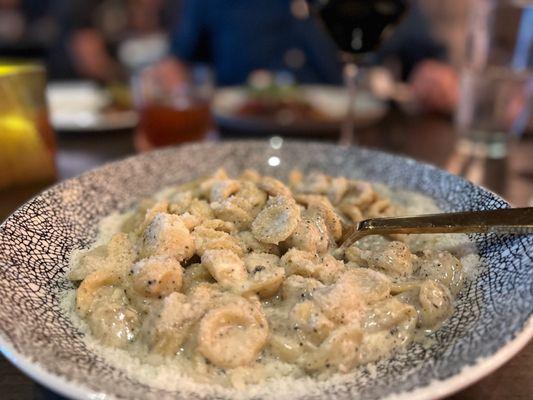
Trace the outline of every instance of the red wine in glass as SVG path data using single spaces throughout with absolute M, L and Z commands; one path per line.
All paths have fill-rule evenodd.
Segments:
M 324 26 L 341 51 L 345 53 L 359 54 L 374 51 L 380 44 L 384 36 L 391 32 L 407 9 L 407 0 L 312 0 L 311 4 L 312 8 L 322 21 Z
M 346 63 L 343 72 L 344 78 L 348 91 L 348 101 L 346 117 L 341 130 L 340 143 L 346 145 L 354 143 L 354 113 L 357 72 L 356 61 L 373 51 L 379 46 L 385 36 L 391 33 L 393 29 L 407 10 L 407 0 L 309 0 L 312 9 L 322 22 L 325 28 L 340 50 Z

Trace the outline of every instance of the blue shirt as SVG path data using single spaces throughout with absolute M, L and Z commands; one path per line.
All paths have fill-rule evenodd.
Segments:
M 223 85 L 241 84 L 246 81 L 249 73 L 257 69 L 265 69 L 273 71 L 290 71 L 299 83 L 321 83 L 340 84 L 342 80 L 341 66 L 336 46 L 313 17 L 299 18 L 291 13 L 291 0 L 184 0 L 180 22 L 172 37 L 172 53 L 182 60 L 189 61 L 206 61 L 211 63 L 214 67 L 218 84 Z

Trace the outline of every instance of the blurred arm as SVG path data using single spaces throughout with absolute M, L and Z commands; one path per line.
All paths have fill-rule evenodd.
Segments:
M 178 22 L 172 33 L 171 42 L 171 53 L 168 57 L 146 69 L 143 73 L 141 78 L 145 81 L 156 80 L 163 83 L 168 87 L 174 87 L 178 86 L 187 80 L 188 72 L 187 64 L 198 59 L 207 30 L 207 25 L 205 16 L 207 4 L 205 0 L 184 0 L 180 12 Z
M 108 52 L 103 37 L 97 30 L 90 28 L 85 28 L 73 32 L 69 41 L 74 66 L 78 73 L 82 76 L 103 81 L 110 81 L 117 77 L 120 73 L 120 68 L 116 62 Z
M 422 109 L 428 111 L 434 111 L 444 113 L 452 113 L 457 104 L 459 95 L 459 81 L 458 74 L 452 66 L 446 63 L 435 60 L 426 60 L 419 63 L 411 75 L 410 80 L 410 85 L 416 100 Z
M 208 58 L 209 51 L 208 46 L 208 33 L 209 29 L 206 15 L 208 6 L 207 0 L 184 0 L 182 6 L 179 21 L 172 33 L 171 44 L 171 54 L 175 57 L 185 62 L 189 62 L 201 60 L 205 62 Z

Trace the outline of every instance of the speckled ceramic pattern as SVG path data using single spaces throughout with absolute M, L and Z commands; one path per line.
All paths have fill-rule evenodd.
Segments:
M 248 166 L 282 178 L 295 166 L 307 170 L 319 169 L 331 174 L 358 177 L 383 182 L 392 186 L 422 192 L 436 199 L 441 209 L 453 211 L 509 207 L 507 203 L 490 192 L 435 168 L 406 159 L 368 150 L 311 143 L 286 143 L 277 151 L 264 142 L 196 144 L 150 153 L 108 165 L 52 187 L 23 206 L 0 226 L 0 329 L 2 338 L 13 346 L 16 352 L 53 374 L 97 392 L 110 394 L 114 397 L 154 399 L 180 398 L 179 394 L 153 389 L 130 378 L 87 350 L 81 335 L 60 311 L 57 294 L 71 286 L 64 278 L 71 250 L 89 245 L 95 236 L 99 219 L 116 210 L 124 210 L 137 200 L 163 186 L 186 181 L 222 166 L 235 173 Z M 483 270 L 476 281 L 468 284 L 459 297 L 455 314 L 435 335 L 435 341 L 428 349 L 415 344 L 411 351 L 377 363 L 377 372 L 374 377 L 361 369 L 350 384 L 324 393 L 325 398 L 347 399 L 357 395 L 357 399 L 374 399 L 397 393 L 403 393 L 458 374 L 466 365 L 474 365 L 479 357 L 490 356 L 522 331 L 533 311 L 533 236 L 490 236 L 473 236 L 483 258 Z M 266 161 L 271 157 L 280 157 L 281 164 L 271 168 Z

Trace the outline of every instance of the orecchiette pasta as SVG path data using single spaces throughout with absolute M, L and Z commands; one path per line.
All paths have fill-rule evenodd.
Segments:
M 217 181 L 211 186 L 210 195 L 210 202 L 220 202 L 225 200 L 232 195 L 239 191 L 241 185 L 238 180 L 228 179 Z
M 348 190 L 350 185 L 349 180 L 343 177 L 337 177 L 331 179 L 329 187 L 327 191 L 327 195 L 332 204 L 336 205 L 339 204 L 342 199 Z
M 360 362 L 370 362 L 390 354 L 393 349 L 403 349 L 412 339 L 415 331 L 417 320 L 417 312 L 414 307 L 403 302 L 394 297 L 380 301 L 371 306 L 368 311 L 363 324 L 364 330 L 366 333 L 363 337 L 359 351 Z
M 232 222 L 236 226 L 241 229 L 247 229 L 252 222 L 253 218 L 252 214 L 245 208 L 240 205 L 237 197 L 231 197 L 219 202 L 212 202 L 211 205 L 214 215 L 218 218 L 222 220 Z
M 403 242 L 394 241 L 389 243 L 377 254 L 374 253 L 370 254 L 366 253 L 367 254 L 364 258 L 369 267 L 381 270 L 393 276 L 404 277 L 413 274 L 413 260 L 415 256 L 411 254 L 408 248 Z
M 111 286 L 119 284 L 124 278 L 118 271 L 108 267 L 103 269 L 97 270 L 85 277 L 78 288 L 76 299 L 76 304 L 78 312 L 83 316 L 87 314 L 91 311 L 91 307 L 99 290 L 107 286 Z
M 199 263 L 195 263 L 188 266 L 184 271 L 182 280 L 183 282 L 182 287 L 182 292 L 187 293 L 194 287 L 201 283 L 210 282 L 215 282 L 211 274 L 203 264 Z
M 300 219 L 300 210 L 296 203 L 292 197 L 277 196 L 271 198 L 267 203 L 264 209 L 257 215 L 252 224 L 251 231 L 257 240 L 264 243 L 276 244 L 288 238 L 295 230 Z
M 250 231 L 241 231 L 236 234 L 236 237 L 241 248 L 243 253 L 250 253 L 257 252 L 274 254 L 279 256 L 280 250 L 278 246 L 273 244 L 259 242 Z
M 139 314 L 135 308 L 127 304 L 127 300 L 124 293 L 121 289 L 110 287 L 100 289 L 96 294 L 92 304 L 91 311 L 87 316 L 87 321 L 93 333 L 99 337 L 101 341 L 107 345 L 120 348 L 125 348 L 136 338 L 140 324 L 140 318 Z
M 306 278 L 299 275 L 291 275 L 286 278 L 283 283 L 281 287 L 281 296 L 284 301 L 288 304 L 296 303 L 296 302 L 311 298 L 313 293 L 315 289 L 325 286 L 321 282 L 315 279 L 311 278 Z
M 419 313 L 419 322 L 422 327 L 429 328 L 433 328 L 445 319 L 451 314 L 453 305 L 453 299 L 449 290 L 443 284 L 429 280 L 422 283 L 420 287 L 419 299 L 421 306 Z
M 292 197 L 292 193 L 290 189 L 286 185 L 280 181 L 272 177 L 266 176 L 262 177 L 258 183 L 258 187 L 266 192 L 271 196 L 277 196 Z
M 149 297 L 163 297 L 168 295 L 173 292 L 177 292 L 181 289 L 182 283 L 183 270 L 178 261 L 174 258 L 166 256 L 156 256 L 144 259 L 136 263 L 132 267 L 131 272 L 133 276 L 133 280 L 132 284 L 137 293 Z
M 136 260 L 137 253 L 134 245 L 127 235 L 123 233 L 116 233 L 111 239 L 107 245 L 98 246 L 88 251 L 80 257 L 77 263 L 69 273 L 69 279 L 76 281 L 80 281 L 86 278 L 89 274 L 98 270 L 107 269 L 111 269 L 120 273 L 124 273 L 129 270 L 132 264 Z
M 189 231 L 179 216 L 173 214 L 163 213 L 157 213 L 144 230 L 140 253 L 144 257 L 159 255 L 164 255 L 174 257 L 179 261 L 190 258 L 195 253 L 194 241 Z
M 212 209 L 210 205 L 207 201 L 197 198 L 193 198 L 189 207 L 188 212 L 193 215 L 197 216 L 202 220 L 208 220 L 214 218 L 214 214 Z
M 328 319 L 315 302 L 308 300 L 299 302 L 291 309 L 289 316 L 290 320 L 293 324 L 294 329 L 302 331 L 305 335 L 307 339 L 319 344 L 324 340 L 335 327 L 335 323 Z
M 308 370 L 316 370 L 333 367 L 342 372 L 347 372 L 357 363 L 358 357 L 358 349 L 363 337 L 363 333 L 358 324 L 350 324 L 341 326 L 331 333 L 318 349 L 310 351 L 308 355 L 303 357 L 303 367 Z
M 169 212 L 176 214 L 180 214 L 184 213 L 188 211 L 191 205 L 193 199 L 193 195 L 191 191 L 185 191 L 183 192 L 178 192 L 172 195 L 169 199 Z
M 297 249 L 311 253 L 323 254 L 327 251 L 329 243 L 329 235 L 326 234 L 327 228 L 325 223 L 322 217 L 314 215 L 305 210 L 301 213 L 301 218 L 292 235 L 287 239 L 286 243 L 288 247 L 293 247 Z
M 243 251 L 236 238 L 225 232 L 201 225 L 192 230 L 192 236 L 196 250 L 196 255 L 202 256 L 206 250 L 223 250 L 223 249 L 231 251 L 238 255 L 242 255 Z
M 279 266 L 279 257 L 275 255 L 267 253 L 260 253 L 257 252 L 248 254 L 244 258 L 245 266 L 248 272 L 248 281 L 244 292 L 251 293 L 255 293 L 263 298 L 268 298 L 273 296 L 278 290 L 283 281 L 285 274 L 285 270 Z
M 201 315 L 201 311 L 193 309 L 191 303 L 187 302 L 186 296 L 180 293 L 174 292 L 165 298 L 159 308 L 158 313 L 155 317 L 155 322 L 150 321 L 151 323 L 145 327 L 150 347 L 156 352 L 160 354 L 169 355 L 176 354 L 180 349 L 182 344 L 186 339 L 193 325 Z
M 433 280 L 440 283 L 449 288 L 453 295 L 457 295 L 462 286 L 464 278 L 460 261 L 458 259 L 448 252 L 431 250 L 425 250 L 419 258 L 417 259 L 415 268 L 418 267 L 417 275 L 423 278 Z
M 350 223 L 369 217 L 396 215 L 402 207 L 369 182 L 315 172 L 305 175 L 298 171 L 291 172 L 288 184 L 253 170 L 246 170 L 237 178 L 232 178 L 223 170 L 186 184 L 168 188 L 143 201 L 123 216 L 118 231 L 108 240 L 73 257 L 69 279 L 79 283 L 76 294 L 76 312 L 85 321 L 92 334 L 105 345 L 128 350 L 155 362 L 163 357 L 188 366 L 192 376 L 237 385 L 270 377 L 273 371 L 290 371 L 295 377 L 303 374 L 326 376 L 333 372 L 348 372 L 357 365 L 373 361 L 405 348 L 417 337 L 417 332 L 437 329 L 453 311 L 453 298 L 460 291 L 465 279 L 460 259 L 447 251 L 422 246 L 419 241 L 413 249 L 406 236 L 368 236 L 344 250 L 339 244 Z
M 295 363 L 302 353 L 300 343 L 295 339 L 288 337 L 276 334 L 272 334 L 269 340 L 269 345 L 271 350 L 276 357 L 286 362 Z
M 343 324 L 353 321 L 359 321 L 366 309 L 366 304 L 365 299 L 362 294 L 358 289 L 359 285 L 355 283 L 352 279 L 342 279 L 342 274 L 337 282 L 332 285 L 315 290 L 313 294 L 313 298 L 324 314 L 334 321 Z
M 138 228 L 138 232 L 143 232 L 146 228 L 153 220 L 159 213 L 166 214 L 169 206 L 167 201 L 161 201 L 156 203 L 146 211 L 143 221 Z
M 241 297 L 236 297 L 233 301 L 210 310 L 200 322 L 198 336 L 198 351 L 214 364 L 224 368 L 232 368 L 249 364 L 255 360 L 267 342 L 268 334 L 268 324 L 265 317 L 257 304 L 249 303 Z
M 295 198 L 300 202 L 306 204 L 309 212 L 317 218 L 321 218 L 324 222 L 327 228 L 328 233 L 335 241 L 341 238 L 342 232 L 342 227 L 340 218 L 334 210 L 332 205 L 326 197 L 314 195 L 300 195 Z
M 242 286 L 247 278 L 247 273 L 244 262 L 237 254 L 229 250 L 222 250 L 214 249 L 212 250 L 206 250 L 201 257 L 201 262 L 217 282 L 222 286 L 229 289 L 234 289 Z
M 334 282 L 343 271 L 345 267 L 343 263 L 329 254 L 322 256 L 293 248 L 281 257 L 281 265 L 285 268 L 287 275 L 297 274 L 307 277 L 312 277 L 328 284 Z
M 359 268 L 355 267 L 349 269 L 343 274 L 341 278 L 352 284 L 361 295 L 365 302 L 370 304 L 389 297 L 392 283 L 390 279 L 384 274 L 369 268 Z

